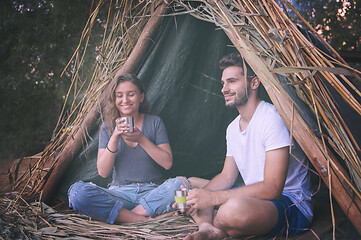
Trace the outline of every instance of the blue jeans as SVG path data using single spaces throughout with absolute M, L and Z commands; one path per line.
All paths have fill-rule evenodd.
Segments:
M 119 186 L 111 186 L 108 188 L 104 188 L 93 184 L 95 183 L 79 181 L 70 186 L 68 192 L 69 206 L 75 210 L 92 218 L 112 224 L 114 223 L 121 209 L 124 208 L 130 210 L 141 204 L 151 218 L 165 213 L 173 209 L 172 206 L 175 201 L 174 195 L 174 191 L 180 188 L 181 185 L 188 186 L 190 185 L 188 181 L 185 177 L 177 178 L 168 179 L 163 184 L 159 185 L 152 183 L 137 183 Z

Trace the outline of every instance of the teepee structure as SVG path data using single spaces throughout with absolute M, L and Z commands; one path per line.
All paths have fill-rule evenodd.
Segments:
M 86 145 L 93 141 L 92 132 L 102 119 L 102 106 L 115 76 L 124 73 L 135 73 L 141 76 L 147 73 L 140 66 L 148 63 L 152 57 L 150 49 L 158 48 L 158 56 L 168 57 L 160 49 L 173 42 L 162 42 L 156 36 L 161 35 L 166 20 L 174 22 L 177 29 L 177 16 L 187 15 L 212 25 L 215 30 L 226 34 L 230 48 L 240 53 L 259 77 L 270 99 L 275 106 L 293 136 L 306 154 L 313 166 L 315 174 L 320 177 L 329 189 L 331 206 L 333 197 L 361 235 L 361 190 L 360 131 L 357 123 L 361 118 L 361 93 L 352 82 L 360 80 L 360 72 L 350 67 L 337 53 L 310 25 L 306 32 L 295 25 L 284 10 L 288 9 L 302 19 L 295 9 L 285 0 L 280 7 L 274 0 L 183 1 L 175 0 L 171 2 L 163 1 L 115 1 L 100 0 L 90 17 L 82 36 L 77 50 L 71 60 L 75 64 L 74 69 L 73 83 L 69 91 L 77 95 L 81 93 L 86 96 L 81 101 L 73 103 L 67 115 L 63 112 L 51 142 L 25 174 L 15 179 L 14 188 L 22 189 L 24 195 L 29 198 L 38 198 L 42 201 L 50 202 L 57 190 L 58 185 L 72 161 Z M 106 2 L 109 7 L 109 13 L 102 43 L 90 78 L 86 84 L 78 81 L 92 26 L 100 9 Z M 165 89 L 162 93 L 159 88 L 149 92 L 155 95 L 170 92 L 171 88 L 164 87 L 171 82 L 169 77 L 159 74 L 156 78 Z M 162 101 L 170 101 L 173 95 L 168 98 L 164 97 Z M 157 101 L 153 101 L 153 109 L 157 107 Z M 193 162 L 187 162 L 187 166 L 192 168 Z M 186 55 L 176 55 L 178 60 Z M 187 42 L 186 38 L 176 40 Z M 149 82 L 148 90 L 153 85 Z

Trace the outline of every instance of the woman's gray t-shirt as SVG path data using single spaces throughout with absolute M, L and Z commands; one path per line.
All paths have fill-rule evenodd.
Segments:
M 113 171 L 113 179 L 111 185 L 122 185 L 129 184 L 133 182 L 151 182 L 159 184 L 162 182 L 162 176 L 160 171 L 160 167 L 139 144 L 134 148 L 129 147 L 121 137 L 117 146 L 118 150 L 115 157 L 115 161 Z M 141 131 L 143 135 L 156 145 L 164 144 L 169 142 L 165 126 L 160 117 L 148 114 L 144 114 L 144 118 Z M 99 141 L 99 149 L 105 149 L 110 139 L 110 135 L 107 124 L 103 123 L 100 130 Z

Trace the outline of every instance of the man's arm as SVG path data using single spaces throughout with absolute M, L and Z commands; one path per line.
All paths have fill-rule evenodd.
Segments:
M 235 182 L 238 176 L 239 172 L 234 159 L 235 158 L 227 156 L 224 164 L 222 172 L 214 177 L 203 189 L 197 188 L 189 191 L 187 198 L 187 205 L 193 206 L 193 209 L 202 208 L 198 207 L 199 206 L 203 206 L 203 208 L 216 206 L 210 203 L 217 201 L 209 199 L 211 197 L 210 193 L 215 193 L 212 197 L 217 198 L 218 191 L 231 188 Z
M 231 187 L 230 182 L 224 179 L 230 179 L 226 176 L 227 172 L 233 172 L 229 169 L 216 176 L 206 187 L 207 190 L 203 189 L 198 189 L 192 190 L 191 197 L 187 199 L 187 204 L 193 204 L 195 208 L 201 209 L 219 205 L 225 203 L 230 198 L 239 195 L 268 200 L 276 200 L 281 196 L 287 175 L 289 154 L 288 153 L 288 147 L 277 149 L 266 152 L 266 158 L 264 170 L 264 181 L 241 187 L 236 189 L 224 190 L 218 191 L 224 187 Z M 235 165 L 234 159 L 230 157 L 232 163 Z M 235 167 L 237 174 L 239 170 Z M 233 164 L 229 164 L 230 167 Z M 226 164 L 224 168 L 225 171 Z
M 287 175 L 289 159 L 288 146 L 283 148 L 277 149 L 266 152 L 266 158 L 264 170 L 264 179 L 263 181 L 236 189 L 236 194 L 239 194 L 255 198 L 267 200 L 275 200 L 279 199 L 282 193 Z
M 233 157 L 227 156 L 223 167 L 222 172 L 215 176 L 204 188 L 205 189 L 212 191 L 217 191 L 222 190 L 229 189 L 232 187 L 236 180 L 239 174 L 239 171 Z

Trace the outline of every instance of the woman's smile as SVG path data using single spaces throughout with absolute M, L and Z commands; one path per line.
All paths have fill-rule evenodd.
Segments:
M 139 112 L 140 103 L 144 98 L 144 94 L 141 94 L 137 86 L 132 83 L 127 81 L 128 82 L 123 82 L 119 84 L 118 85 L 115 90 L 116 104 L 117 107 L 122 117 L 123 116 L 133 116 Z

